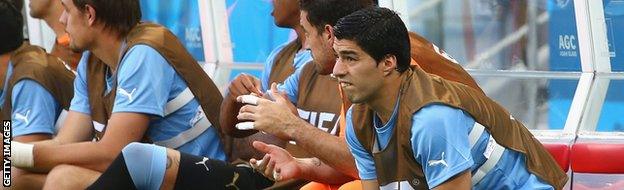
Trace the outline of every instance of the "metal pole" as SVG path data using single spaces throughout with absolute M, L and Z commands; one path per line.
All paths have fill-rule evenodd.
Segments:
M 535 70 L 537 67 L 537 51 L 538 47 L 537 40 L 537 0 L 527 0 L 527 19 L 528 33 L 527 38 L 526 55 L 525 59 L 527 66 L 529 70 Z M 537 114 L 538 105 L 537 100 L 538 94 L 538 83 L 534 82 L 527 82 L 528 93 L 529 97 L 528 106 L 528 119 L 532 127 L 533 126 L 538 126 L 538 122 L 536 118 L 539 118 Z

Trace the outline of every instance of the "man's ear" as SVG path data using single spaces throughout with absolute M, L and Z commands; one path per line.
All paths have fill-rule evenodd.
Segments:
M 93 26 L 95 24 L 96 20 L 96 13 L 95 9 L 91 6 L 87 4 L 86 6 L 85 4 L 85 9 L 84 13 L 87 20 L 89 26 Z
M 325 40 L 327 44 L 333 45 L 334 39 L 335 39 L 333 27 L 331 25 L 327 24 L 324 27 L 322 37 L 323 35 L 323 40 Z
M 397 61 L 396 56 L 389 54 L 385 56 L 384 57 L 379 64 L 380 67 L 382 67 L 382 71 L 383 71 L 385 76 L 389 75 L 390 74 L 397 69 Z

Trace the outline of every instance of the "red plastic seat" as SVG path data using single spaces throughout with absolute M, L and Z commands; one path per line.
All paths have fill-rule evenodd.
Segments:
M 624 174 L 624 144 L 610 144 L 591 142 L 593 143 L 577 143 L 572 146 L 571 155 L 571 165 L 573 172 L 588 173 L 619 174 Z
M 573 180 L 572 189 L 577 190 L 593 189 L 596 190 L 620 190 L 624 189 L 624 144 L 615 144 L 592 142 L 578 143 L 578 142 L 571 147 L 571 165 Z

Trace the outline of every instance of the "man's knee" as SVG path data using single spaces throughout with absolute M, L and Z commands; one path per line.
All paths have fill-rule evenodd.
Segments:
M 123 163 L 132 179 L 133 183 L 140 189 L 158 189 L 162 183 L 165 175 L 167 160 L 167 150 L 166 148 L 150 144 L 137 143 L 133 142 L 124 147 L 122 151 Z
M 68 165 L 62 164 L 64 165 L 59 165 L 55 167 L 48 173 L 48 177 L 45 181 L 66 181 L 69 179 L 75 179 L 74 176 L 76 175 L 80 175 L 77 166 Z
M 27 171 L 16 167 L 11 167 L 11 175 L 13 179 L 18 179 L 23 176 L 30 174 L 32 173 Z
M 76 178 L 71 177 L 77 174 L 76 170 L 76 166 L 66 165 L 59 165 L 55 167 L 48 173 L 48 175 L 46 179 L 46 183 L 50 184 L 59 185 L 71 181 Z
M 71 165 L 60 165 L 55 167 L 49 172 L 45 182 L 44 189 L 83 189 L 92 183 L 99 177 L 100 173 L 95 171 L 80 167 Z
M 46 174 L 42 174 L 32 173 L 12 166 L 11 171 L 12 182 L 11 185 L 11 189 L 42 189 L 44 183 L 46 179 Z
M 142 153 L 147 151 L 151 151 L 151 147 L 155 145 L 141 143 L 135 142 L 131 142 L 122 149 L 122 154 L 126 155 L 129 153 Z

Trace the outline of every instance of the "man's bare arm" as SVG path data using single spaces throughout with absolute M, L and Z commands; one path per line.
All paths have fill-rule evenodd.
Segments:
M 20 136 L 12 139 L 19 142 L 29 143 L 40 144 L 58 144 L 90 140 L 93 136 L 92 134 L 93 130 L 91 121 L 91 117 L 85 114 L 79 112 L 69 111 L 68 115 L 63 124 L 56 137 L 52 138 L 52 135 L 46 134 L 35 134 Z
M 317 158 L 295 158 L 284 149 L 274 145 L 268 144 L 258 141 L 257 141 L 252 144 L 257 150 L 266 154 L 261 161 L 259 161 L 251 158 L 250 163 L 254 166 L 257 171 L 259 171 L 269 178 L 273 178 L 275 177 L 274 173 L 278 173 L 278 181 L 285 180 L 296 179 L 300 178 L 315 181 L 331 184 L 342 184 L 352 180 L 351 176 L 346 175 L 325 164 Z
M 465 172 L 460 173 L 449 179 L 443 183 L 432 189 L 439 190 L 470 190 L 472 185 L 471 179 L 471 175 L 470 170 L 463 171 Z
M 54 142 L 48 142 L 44 141 L 36 144 L 48 144 L 50 143 L 59 145 L 84 141 L 89 141 L 93 138 L 94 130 L 91 116 L 83 113 L 73 111 L 69 111 L 68 115 L 58 133 L 51 141 Z
M 283 139 L 288 139 L 296 141 L 297 145 L 300 146 L 309 153 L 315 156 L 328 165 L 334 168 L 338 171 L 354 178 L 358 177 L 357 171 L 353 157 L 349 151 L 345 140 L 340 137 L 334 136 L 315 127 L 294 115 L 293 115 L 283 122 L 275 122 L 278 123 L 283 123 L 284 129 L 276 131 L 266 131 L 271 134 L 274 134 Z M 273 126 L 281 126 L 281 124 L 276 124 Z M 273 115 L 276 117 L 281 117 L 278 115 Z M 260 111 L 264 112 L 265 110 Z
M 257 105 L 246 105 L 242 107 L 238 115 L 238 119 L 245 120 L 253 120 L 255 129 L 263 131 L 285 140 L 293 140 L 304 149 L 328 165 L 345 174 L 355 178 L 358 176 L 354 160 L 348 148 L 345 140 L 340 137 L 334 136 L 315 127 L 300 118 L 291 112 L 290 107 L 291 103 L 285 98 L 277 93 L 277 89 L 274 83 L 271 88 L 275 101 L 263 99 L 258 99 Z
M 15 141 L 28 143 L 31 142 L 37 142 L 41 141 L 48 140 L 52 139 L 52 135 L 44 133 L 34 133 L 36 134 L 21 135 L 23 136 L 14 137 L 13 140 Z
M 300 146 L 309 153 L 315 156 L 324 163 L 334 168 L 338 171 L 354 178 L 358 178 L 358 174 L 353 157 L 349 150 L 345 139 L 330 134 L 319 129 L 304 121 L 302 121 L 297 127 L 293 127 L 294 131 L 291 135 L 291 138 L 296 141 L 298 146 Z
M 78 142 L 91 140 L 93 137 L 93 132 L 92 121 L 90 116 L 83 113 L 73 111 L 69 111 L 68 115 L 63 125 L 55 137 L 51 139 L 43 139 L 46 137 L 34 137 L 35 139 L 29 137 L 25 139 L 17 137 L 13 140 L 20 142 L 31 142 L 37 145 L 58 145 Z M 33 142 L 34 139 L 37 142 Z
M 302 177 L 309 180 L 313 181 L 317 181 L 329 184 L 343 184 L 352 180 L 353 180 L 353 177 L 338 171 L 332 167 L 324 163 L 317 158 L 308 158 L 304 159 L 299 159 L 305 169 L 302 170 Z
M 149 116 L 144 114 L 134 113 L 114 113 L 109 121 L 104 137 L 98 142 L 91 142 L 91 141 L 76 143 L 66 143 L 78 140 L 84 140 L 83 134 L 72 130 L 71 132 L 54 139 L 55 143 L 46 143 L 36 144 L 33 150 L 34 162 L 34 168 L 28 169 L 33 171 L 46 172 L 50 170 L 54 167 L 61 164 L 70 164 L 98 171 L 104 171 L 123 147 L 131 142 L 138 141 L 142 138 L 149 124 Z M 72 126 L 68 124 L 64 127 Z

